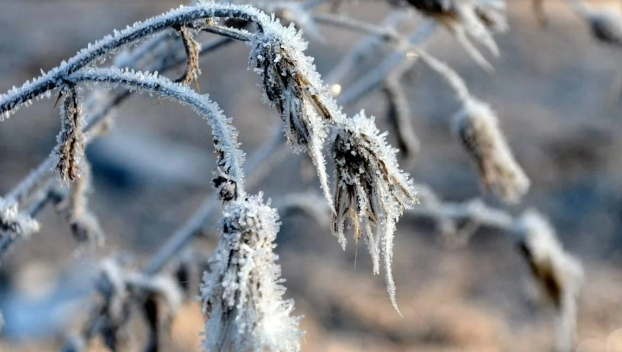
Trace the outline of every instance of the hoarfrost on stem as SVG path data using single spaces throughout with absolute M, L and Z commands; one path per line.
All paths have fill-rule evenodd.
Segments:
M 294 308 L 294 300 L 282 300 L 285 289 L 281 284 L 281 268 L 276 262 L 278 256 L 273 253 L 274 243 L 279 227 L 277 211 L 263 203 L 261 194 L 244 200 L 238 200 L 228 203 L 224 209 L 224 215 L 220 223 L 220 238 L 218 246 L 209 261 L 210 271 L 205 273 L 201 287 L 201 296 L 203 300 L 203 311 L 207 314 L 206 337 L 203 343 L 203 351 L 268 352 L 291 352 L 300 350 L 300 338 L 302 334 L 298 326 L 300 318 L 290 316 Z

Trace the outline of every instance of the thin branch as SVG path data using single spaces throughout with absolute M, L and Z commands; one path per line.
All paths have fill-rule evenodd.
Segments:
M 349 53 L 345 56 L 335 65 L 333 69 L 324 75 L 325 82 L 328 84 L 334 84 L 342 80 L 344 76 L 363 60 L 364 57 L 378 45 L 381 40 L 377 35 L 371 35 L 360 40 Z M 397 25 L 407 17 L 403 12 L 392 12 L 379 26 L 387 29 L 396 27 Z
M 149 37 L 162 31 L 197 20 L 218 17 L 231 17 L 243 19 L 256 23 L 261 28 L 270 22 L 269 17 L 253 7 L 241 5 L 214 3 L 203 3 L 192 6 L 180 8 L 142 22 L 137 23 L 124 30 L 116 32 L 82 50 L 76 55 L 56 68 L 31 82 L 27 82 L 21 87 L 10 90 L 7 94 L 0 96 L 0 115 L 7 117 L 18 107 L 23 104 L 28 104 L 31 100 L 40 96 L 59 86 L 64 78 L 101 58 L 105 58 L 119 48 Z M 214 33 L 234 39 L 247 41 L 251 39 L 251 34 L 238 30 L 217 26 L 207 26 L 206 30 L 211 28 Z
M 400 34 L 392 28 L 388 26 L 378 26 L 348 17 L 338 15 L 323 13 L 317 13 L 313 15 L 313 19 L 319 23 L 330 25 L 336 27 L 350 30 L 356 32 L 371 35 L 386 41 L 395 40 L 399 40 L 402 38 Z
M 415 46 L 420 44 L 428 38 L 434 31 L 437 25 L 435 21 L 429 21 L 420 28 L 408 39 L 408 43 L 404 43 L 393 53 L 386 58 L 373 70 L 369 72 L 359 79 L 338 98 L 339 103 L 346 105 L 352 104 L 373 90 L 384 81 L 385 77 L 393 71 L 407 56 L 405 52 Z
M 145 91 L 158 94 L 175 100 L 182 104 L 191 106 L 194 110 L 206 119 L 211 126 L 215 147 L 220 156 L 219 164 L 236 185 L 236 191 L 235 198 L 244 195 L 244 178 L 242 168 L 242 163 L 244 159 L 244 154 L 239 148 L 239 142 L 237 142 L 237 132 L 230 119 L 225 116 L 219 106 L 214 102 L 183 85 L 174 83 L 165 77 L 146 73 L 137 73 L 125 70 L 125 71 L 115 68 L 100 68 L 96 69 L 85 69 L 72 74 L 65 79 L 75 83 L 88 82 L 109 84 L 114 86 L 122 85 L 131 90 Z
M 409 102 L 405 93 L 404 88 L 400 81 L 405 71 L 411 68 L 413 61 L 405 61 L 399 68 L 387 77 L 384 89 L 389 105 L 388 120 L 398 141 L 399 150 L 403 153 L 405 159 L 412 161 L 418 153 L 420 148 L 420 144 L 411 121 L 411 112 Z
M 51 155 L 4 197 L 10 199 L 20 204 L 42 181 L 51 176 L 51 170 L 58 162 L 58 155 Z M 114 109 L 129 97 L 133 93 L 128 90 L 124 90 L 114 94 L 109 101 L 104 104 L 100 110 L 87 117 L 84 129 L 85 133 L 91 130 L 107 116 Z M 230 38 L 220 38 L 202 45 L 200 55 L 204 55 L 232 42 Z M 135 55 L 133 54 L 119 61 L 119 66 L 133 68 L 136 62 L 140 61 L 147 51 L 138 51 Z M 164 65 L 158 64 L 152 67 L 149 71 L 156 71 L 165 72 L 186 62 L 186 58 L 178 58 L 177 60 L 169 62 Z M 146 47 L 152 47 L 151 41 Z M 90 137 L 86 142 L 90 142 Z

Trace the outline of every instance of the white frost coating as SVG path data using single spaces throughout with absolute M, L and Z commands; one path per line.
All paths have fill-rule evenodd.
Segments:
M 393 241 L 396 224 L 404 210 L 418 203 L 412 180 L 399 168 L 396 157 L 397 149 L 391 147 L 385 140 L 387 133 L 380 133 L 375 125 L 373 117 L 368 119 L 362 111 L 350 119 L 344 120 L 334 136 L 331 149 L 336 167 L 335 203 L 336 211 L 333 217 L 333 234 L 338 237 L 340 244 L 345 247 L 344 225 L 346 217 L 350 217 L 355 224 L 355 237 L 358 241 L 364 231 L 373 263 L 373 272 L 379 274 L 380 252 L 384 259 L 387 288 L 394 307 L 399 312 L 395 295 L 395 286 L 392 275 L 391 268 L 393 253 Z
M 278 110 L 282 118 L 286 135 L 295 151 L 307 151 L 316 166 L 324 194 L 331 207 L 334 208 L 331 200 L 324 158 L 322 151 L 327 134 L 327 125 L 341 122 L 345 117 L 322 80 L 313 63 L 313 59 L 304 54 L 308 43 L 302 38 L 302 34 L 291 25 L 285 28 L 275 18 L 262 14 L 257 17 L 263 25 L 262 32 L 257 34 L 251 42 L 250 65 L 260 77 L 265 100 Z
M 223 168 L 228 171 L 228 174 L 237 185 L 241 196 L 244 192 L 244 179 L 242 166 L 245 156 L 244 152 L 240 149 L 240 144 L 237 140 L 238 132 L 232 124 L 232 119 L 225 116 L 219 106 L 206 95 L 201 95 L 184 85 L 171 82 L 167 77 L 147 73 L 111 68 L 100 69 L 88 68 L 70 75 L 69 79 L 74 82 L 91 82 L 108 84 L 112 88 L 121 85 L 129 89 L 141 92 L 156 93 L 190 106 L 200 115 L 206 119 L 211 126 L 216 150 L 222 153 L 224 163 Z
M 282 300 L 285 289 L 281 284 L 281 268 L 276 262 L 278 256 L 273 253 L 274 243 L 279 227 L 277 211 L 262 203 L 261 194 L 248 199 L 230 202 L 224 209 L 224 216 L 220 223 L 220 238 L 218 246 L 209 261 L 211 271 L 205 273 L 201 287 L 201 297 L 203 301 L 203 310 L 209 318 L 207 322 L 203 350 L 207 352 L 217 351 L 228 352 L 292 352 L 300 350 L 300 339 L 302 334 L 298 326 L 300 318 L 290 316 L 294 308 L 294 300 Z
M 1 197 L 0 198 L 0 231 L 4 236 L 8 235 L 13 236 L 20 236 L 25 237 L 37 232 L 40 230 L 40 224 L 29 216 L 19 212 L 17 203 L 8 201 Z
M 76 55 L 67 61 L 63 61 L 60 65 L 32 81 L 28 81 L 18 88 L 14 87 L 5 94 L 0 96 L 0 121 L 9 117 L 20 105 L 30 105 L 32 99 L 46 93 L 52 89 L 64 85 L 64 79 L 69 75 L 95 62 L 101 62 L 108 56 L 113 54 L 120 48 L 138 41 L 143 40 L 179 24 L 187 23 L 196 20 L 217 17 L 232 17 L 245 19 L 255 22 L 261 16 L 264 20 L 267 16 L 252 6 L 206 2 L 187 7 L 182 6 L 166 13 L 135 24 L 124 29 L 113 33 L 79 51 Z

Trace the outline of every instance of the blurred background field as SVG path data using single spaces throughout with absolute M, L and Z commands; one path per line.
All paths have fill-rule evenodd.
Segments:
M 534 206 L 548 216 L 567 249 L 583 261 L 586 279 L 579 304 L 579 352 L 622 352 L 622 102 L 607 100 L 613 77 L 622 74 L 622 51 L 595 42 L 582 22 L 557 0 L 547 1 L 550 26 L 541 29 L 531 12 L 529 0 L 508 0 L 510 32 L 496 37 L 502 51 L 493 76 L 478 68 L 446 31 L 438 30 L 427 46 L 430 52 L 445 60 L 462 75 L 475 95 L 490 103 L 498 113 L 504 131 L 518 159 L 532 180 L 532 188 L 522 204 L 509 209 L 514 214 Z M 382 276 L 372 276 L 369 256 L 361 247 L 355 268 L 353 243 L 343 252 L 327 226 L 295 214 L 283 218 L 277 250 L 287 283 L 287 296 L 295 299 L 298 314 L 303 314 L 303 351 L 435 351 L 551 351 L 554 339 L 554 313 L 541 303 L 524 262 L 507 236 L 490 231 L 480 231 L 463 246 L 450 245 L 436 234 L 433 228 L 406 216 L 400 221 L 396 238 L 394 272 L 403 319 L 391 308 Z M 76 245 L 64 220 L 50 208 L 40 216 L 44 231 L 18 245 L 0 265 L 0 306 L 7 326 L 0 334 L 0 351 L 57 351 L 66 333 L 79 322 L 92 280 L 94 260 L 110 253 L 133 253 L 139 264 L 155 251 L 177 227 L 185 221 L 209 191 L 214 160 L 208 126 L 188 109 L 146 96 L 134 96 L 117 111 L 112 132 L 86 149 L 93 166 L 95 184 L 91 204 L 107 235 L 107 245 L 89 256 L 75 257 Z M 55 66 L 81 48 L 112 31 L 180 5 L 178 1 L 68 0 L 0 0 L 0 92 Z M 450 91 L 428 68 L 417 64 L 407 85 L 414 126 L 421 140 L 421 151 L 414 164 L 406 169 L 419 182 L 430 184 L 445 200 L 462 201 L 478 196 L 481 190 L 476 173 L 458 142 L 450 136 L 449 119 L 459 107 Z M 269 139 L 280 117 L 262 102 L 255 74 L 247 70 L 248 48 L 238 42 L 201 59 L 200 92 L 209 94 L 235 122 L 247 153 Z M 60 123 L 52 101 L 42 101 L 0 124 L 0 194 L 5 194 L 51 152 Z M 257 188 L 276 203 L 291 192 L 320 192 L 317 178 L 308 157 L 290 153 Z M 204 322 L 199 303 L 190 303 L 176 317 L 165 351 L 198 351 Z M 328 71 L 360 36 L 341 30 L 321 27 L 324 41 L 311 41 L 308 54 L 315 57 L 320 74 Z M 350 115 L 362 109 L 376 117 L 381 129 L 387 129 L 385 99 L 378 91 L 347 110 Z M 391 10 L 385 3 L 362 1 L 346 8 L 355 17 L 376 23 Z M 195 246 L 208 254 L 216 242 L 213 233 L 196 240 Z M 593 6 L 608 6 L 621 10 L 619 1 L 592 1 Z M 139 351 L 142 333 L 138 327 L 133 350 Z M 105 351 L 97 341 L 89 351 Z

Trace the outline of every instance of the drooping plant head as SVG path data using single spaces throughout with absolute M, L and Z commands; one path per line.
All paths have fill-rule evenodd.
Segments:
M 482 182 L 502 199 L 510 203 L 517 203 L 530 187 L 530 180 L 515 159 L 505 138 L 499 127 L 498 119 L 493 110 L 488 105 L 473 98 L 464 101 L 463 108 L 453 118 L 453 131 L 460 139 L 464 147 L 477 165 Z
M 292 25 L 286 28 L 277 23 L 273 21 L 263 28 L 263 32 L 256 35 L 251 43 L 250 66 L 256 71 L 260 78 L 265 100 L 279 112 L 284 124 L 284 130 L 290 144 L 295 151 L 306 151 L 312 159 L 317 169 L 319 178 L 327 200 L 332 206 L 325 165 L 325 159 L 322 151 L 327 134 L 327 124 L 333 123 L 343 120 L 344 116 L 325 86 L 315 68 L 312 58 L 305 55 L 304 51 L 307 47 L 307 43 L 302 37 L 301 32 L 295 30 Z
M 399 167 L 396 157 L 397 150 L 388 145 L 385 139 L 387 134 L 379 132 L 375 125 L 373 117 L 368 119 L 362 111 L 350 119 L 344 120 L 335 131 L 331 144 L 331 150 L 336 169 L 336 173 L 334 202 L 336 211 L 333 217 L 333 232 L 344 248 L 346 243 L 344 232 L 346 218 L 350 218 L 355 226 L 355 237 L 357 241 L 364 233 L 373 262 L 373 272 L 379 274 L 380 255 L 383 256 L 385 266 L 387 286 L 393 305 L 397 309 L 394 284 L 391 269 L 393 253 L 393 239 L 396 228 L 396 224 L 404 209 L 418 203 L 412 181 Z
M 233 201 L 226 205 L 220 225 L 220 238 L 218 246 L 209 261 L 210 271 L 205 273 L 201 287 L 201 296 L 203 300 L 203 310 L 207 314 L 206 335 L 203 345 L 205 351 L 268 352 L 284 352 L 299 351 L 302 332 L 298 328 L 299 317 L 290 316 L 295 307 L 293 300 L 282 300 L 285 289 L 281 284 L 281 268 L 276 262 L 278 256 L 273 253 L 274 243 L 279 227 L 277 211 L 262 202 L 261 194 L 247 199 Z

